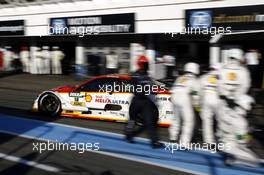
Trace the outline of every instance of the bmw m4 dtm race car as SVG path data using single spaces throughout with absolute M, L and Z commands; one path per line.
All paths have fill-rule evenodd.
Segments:
M 76 87 L 68 86 L 59 87 L 55 89 L 44 91 L 38 96 L 33 105 L 33 111 L 42 113 L 51 116 L 63 116 L 75 118 L 84 118 L 100 120 L 105 120 L 121 122 L 126 122 L 129 118 L 129 107 L 133 94 L 129 88 L 126 87 L 132 87 L 132 79 L 130 75 L 106 75 L 102 76 L 98 76 L 91 79 Z M 170 92 L 166 89 L 165 85 L 157 81 L 153 80 L 153 84 L 157 86 L 156 90 L 157 90 L 156 100 L 159 111 L 159 125 L 164 126 L 168 126 L 170 122 L 171 117 L 173 117 L 173 107 L 170 98 Z M 115 89 L 110 89 L 115 86 Z M 159 88 L 164 86 L 164 89 Z M 145 88 L 140 90 L 146 90 Z

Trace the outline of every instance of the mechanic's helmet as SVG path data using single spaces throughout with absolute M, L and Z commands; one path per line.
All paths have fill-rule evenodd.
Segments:
M 144 56 L 140 56 L 137 61 L 137 63 L 139 70 L 143 70 L 147 71 L 149 68 L 149 62 L 148 58 Z
M 217 70 L 219 70 L 221 67 L 222 66 L 221 63 L 214 63 L 210 65 L 210 69 Z
M 256 102 L 255 101 L 251 96 L 247 95 L 240 95 L 238 98 L 236 103 L 245 110 L 248 111 L 250 111 L 252 109 L 252 105 Z
M 49 46 L 42 46 L 42 49 L 45 50 L 49 50 Z
M 199 64 L 191 62 L 190 62 L 184 65 L 184 72 L 187 72 L 192 73 L 196 75 L 198 75 L 200 72 L 199 68 Z
M 236 48 L 231 49 L 229 50 L 229 54 L 228 55 L 229 59 L 241 61 L 239 62 L 242 62 L 244 61 L 244 53 L 242 49 Z

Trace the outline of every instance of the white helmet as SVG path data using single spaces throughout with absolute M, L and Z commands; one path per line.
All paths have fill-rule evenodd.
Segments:
M 200 72 L 199 68 L 199 64 L 191 62 L 190 62 L 184 65 L 184 71 L 187 72 L 194 73 L 192 74 L 198 75 Z
M 230 49 L 228 52 L 228 57 L 232 59 L 235 59 L 239 61 L 243 61 L 244 59 L 244 53 L 242 49 L 236 48 L 232 48 L 234 49 Z

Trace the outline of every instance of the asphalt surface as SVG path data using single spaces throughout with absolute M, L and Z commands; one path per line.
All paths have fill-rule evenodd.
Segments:
M 103 155 L 91 152 L 86 152 L 80 155 L 79 153 L 69 151 L 59 152 L 49 152 L 41 154 L 32 151 L 32 142 L 37 142 L 36 140 L 5 134 L 0 134 L 0 152 L 5 154 L 12 155 L 39 162 L 45 164 L 54 166 L 63 170 L 56 174 L 101 174 L 105 175 L 112 174 L 165 174 L 188 174 L 185 173 L 160 167 Z M 39 93 L 45 90 L 64 85 L 77 85 L 84 80 L 77 80 L 72 76 L 37 75 L 20 74 L 1 77 L 0 80 L 0 113 L 19 117 L 45 121 L 48 122 L 60 123 L 75 126 L 123 134 L 125 123 L 116 123 L 83 119 L 74 119 L 61 117 L 55 118 L 44 116 L 30 112 L 33 102 Z M 263 105 L 257 104 L 250 119 L 252 126 L 253 133 L 256 139 L 252 143 L 254 151 L 264 159 L 264 133 L 262 129 L 264 128 L 263 109 Z M 13 174 L 16 172 L 20 172 L 20 174 L 47 174 L 48 172 L 39 169 L 2 159 L 0 159 L 0 174 Z M 168 141 L 168 132 L 167 128 L 160 128 L 159 133 L 161 140 Z M 259 101 L 263 100 L 259 94 L 258 96 Z M 146 134 L 142 133 L 141 137 L 146 137 Z
M 42 164 L 52 166 L 60 169 L 60 172 L 55 174 L 74 174 L 97 175 L 122 175 L 147 174 L 155 175 L 164 174 L 185 174 L 171 170 L 167 169 L 149 165 L 117 158 L 106 156 L 92 152 L 85 152 L 81 154 L 75 151 L 46 151 L 40 154 L 39 152 L 33 151 L 33 147 L 32 143 L 36 143 L 41 142 L 37 140 L 27 139 L 6 134 L 0 134 L 1 139 L 1 143 L 0 147 L 1 153 L 23 158 L 28 160 L 32 160 Z M 54 172 L 51 173 L 37 168 L 34 168 L 5 160 L 0 160 L 0 174 L 7 175 L 9 174 L 12 175 L 19 173 L 20 174 L 35 175 L 54 174 Z

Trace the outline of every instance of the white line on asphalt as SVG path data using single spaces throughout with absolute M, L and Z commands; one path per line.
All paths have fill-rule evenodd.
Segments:
M 40 169 L 51 172 L 59 172 L 62 171 L 58 168 L 47 165 L 41 164 L 34 161 L 30 161 L 22 158 L 10 155 L 4 154 L 5 153 L 0 153 L 0 159 L 4 159 L 10 161 L 19 163 L 25 165 Z

